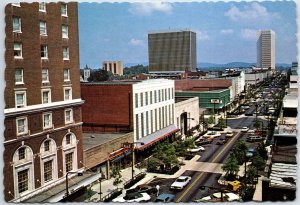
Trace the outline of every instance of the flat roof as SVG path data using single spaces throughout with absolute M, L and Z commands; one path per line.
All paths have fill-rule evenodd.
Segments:
M 85 132 L 87 133 L 83 133 L 83 150 L 87 150 L 96 146 L 103 144 L 105 144 L 111 141 L 121 137 L 130 133 L 95 133 Z
M 177 103 L 188 100 L 193 98 L 197 98 L 199 97 L 191 96 L 175 96 L 175 103 Z
M 176 92 L 181 93 L 185 92 L 188 93 L 219 93 L 223 92 L 227 90 L 230 90 L 228 89 L 219 89 L 221 90 L 216 90 L 204 91 L 200 91 L 186 90 L 176 90 L 175 93 L 178 93 Z
M 187 29 L 176 29 L 162 30 L 157 30 L 149 31 L 148 34 L 152 34 L 165 33 L 169 33 L 184 32 L 190 32 L 197 33 L 195 32 L 190 29 L 186 28 Z

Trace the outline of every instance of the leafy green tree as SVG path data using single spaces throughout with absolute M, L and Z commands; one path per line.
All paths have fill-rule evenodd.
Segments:
M 257 172 L 256 167 L 255 167 L 251 165 L 250 166 L 249 165 L 247 169 L 246 180 L 247 184 L 249 184 L 253 186 L 255 185 L 256 174 Z
M 235 144 L 233 148 L 233 153 L 236 158 L 238 162 L 238 164 L 241 164 L 245 162 L 246 158 L 246 153 L 249 147 L 249 145 L 243 140 L 238 140 Z
M 266 160 L 268 158 L 267 153 L 266 144 L 263 142 L 262 142 L 258 144 L 257 149 L 256 149 L 258 154 L 262 159 Z
M 102 69 L 98 69 L 94 71 L 91 71 L 90 77 L 88 79 L 89 82 L 94 82 L 105 81 L 109 80 L 109 79 L 112 74 L 112 73 Z
M 151 159 L 149 159 L 147 166 L 147 171 L 152 172 L 154 172 L 156 169 L 158 165 L 158 164 L 155 160 Z
M 84 200 L 90 201 L 91 197 L 96 193 L 91 189 L 91 185 L 90 187 L 88 187 L 87 191 L 84 197 L 86 199 Z
M 223 165 L 222 168 L 227 174 L 228 179 L 233 179 L 231 180 L 235 179 L 237 172 L 238 174 L 239 168 L 238 162 L 236 158 L 232 153 Z
M 222 116 L 219 120 L 219 124 L 221 128 L 225 128 L 226 127 L 225 120 Z
M 117 186 L 118 188 L 118 183 L 119 185 L 122 181 L 121 176 L 122 178 L 121 173 L 119 167 L 115 166 L 114 166 L 111 172 L 111 176 L 114 178 L 113 185 Z
M 173 164 L 174 165 L 178 165 L 179 163 L 178 159 L 176 155 L 176 151 L 174 145 L 166 141 L 165 142 L 158 144 L 153 150 L 153 156 L 158 159 L 162 161 L 165 164 L 166 168 L 171 168 Z
M 214 124 L 214 117 L 212 115 L 208 118 L 207 123 L 210 124 Z
M 178 141 L 175 145 L 176 155 L 179 156 L 183 157 L 187 155 L 188 151 L 188 149 L 190 149 L 194 147 L 195 146 L 195 142 L 194 139 L 185 139 L 187 140 Z

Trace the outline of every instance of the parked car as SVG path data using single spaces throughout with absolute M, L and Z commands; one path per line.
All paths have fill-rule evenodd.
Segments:
M 244 127 L 240 130 L 243 132 L 246 132 L 250 129 L 248 127 Z
M 164 202 L 164 203 L 168 202 L 172 202 L 174 200 L 175 196 L 176 195 L 171 194 L 164 193 L 160 194 L 156 199 L 155 202 Z
M 250 128 L 247 132 L 247 133 L 252 134 L 256 133 L 255 132 L 255 130 L 251 129 Z
M 205 148 L 201 146 L 194 146 L 194 148 L 190 149 L 188 149 L 186 150 L 193 153 L 201 151 L 205 151 Z
M 234 137 L 233 136 L 233 132 L 231 131 L 227 131 L 226 136 L 228 138 Z
M 174 189 L 181 190 L 191 181 L 191 177 L 189 176 L 181 176 L 177 178 L 171 185 L 171 189 Z
M 126 195 L 133 193 L 146 193 L 150 195 L 152 194 L 156 194 L 157 192 L 157 191 L 156 187 L 145 184 L 140 184 L 142 185 L 139 185 L 136 187 L 135 188 L 126 190 Z
M 209 144 L 213 141 L 213 137 L 211 138 L 210 138 L 202 139 L 204 138 L 200 139 L 200 138 L 197 140 L 195 142 L 197 146 L 208 144 Z
M 119 197 L 112 200 L 112 202 L 145 202 L 150 201 L 151 198 L 149 194 L 145 193 L 131 193 L 133 194 L 129 194 L 123 197 Z
M 264 139 L 263 137 L 259 136 L 247 136 L 246 141 L 251 142 L 260 141 Z
M 218 132 L 214 131 L 208 131 L 207 133 L 203 135 L 204 138 L 217 137 L 221 136 L 222 135 Z

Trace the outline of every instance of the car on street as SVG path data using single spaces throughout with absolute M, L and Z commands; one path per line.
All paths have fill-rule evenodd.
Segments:
M 216 144 L 218 145 L 222 145 L 227 143 L 228 139 L 226 138 L 222 138 L 218 140 Z
M 251 129 L 250 129 L 246 132 L 249 134 L 254 134 L 255 132 L 255 130 Z
M 247 127 L 242 127 L 241 131 L 244 132 L 246 132 L 250 129 Z
M 194 148 L 190 149 L 188 149 L 186 150 L 193 153 L 201 151 L 205 151 L 205 148 L 201 146 L 194 146 Z
M 145 193 L 131 193 L 133 194 L 129 194 L 123 197 L 119 197 L 112 200 L 112 202 L 145 202 L 150 201 L 151 198 L 149 194 Z
M 159 195 L 155 200 L 155 202 L 161 202 L 165 203 L 174 201 L 175 195 L 166 193 L 163 193 Z
M 146 193 L 150 195 L 152 194 L 156 194 L 157 192 L 157 191 L 156 187 L 145 184 L 140 184 L 142 185 L 139 185 L 136 187 L 135 188 L 126 190 L 126 195 L 133 193 Z
M 264 138 L 260 136 L 256 136 L 255 135 L 251 136 L 247 136 L 246 141 L 251 142 L 262 141 Z
M 203 135 L 204 138 L 217 137 L 221 136 L 222 135 L 218 132 L 214 131 L 208 131 L 207 133 Z
M 226 133 L 226 137 L 229 138 L 233 137 L 234 133 L 231 131 L 227 131 Z
M 191 177 L 189 176 L 182 176 L 178 177 L 175 181 L 175 182 L 172 183 L 170 188 L 173 189 L 181 190 L 186 186 L 187 186 L 190 181 L 191 181 Z

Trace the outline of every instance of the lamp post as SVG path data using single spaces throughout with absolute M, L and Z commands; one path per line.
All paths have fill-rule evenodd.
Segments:
M 102 199 L 101 197 L 102 193 L 102 189 L 101 185 L 102 179 L 106 179 L 105 178 L 102 173 L 101 171 L 101 175 L 99 179 L 99 198 L 100 198 L 99 200 L 101 203 Z
M 69 192 L 68 188 L 69 190 L 68 183 L 68 175 L 71 174 L 76 174 L 76 172 L 78 176 L 82 176 L 83 174 L 83 172 L 75 171 L 68 171 L 66 174 L 66 192 L 65 196 L 66 198 L 69 196 Z
M 122 147 L 125 148 L 129 148 L 131 150 L 132 154 L 132 181 L 134 177 L 134 160 L 135 162 L 134 157 L 134 144 L 139 144 L 144 145 L 144 143 L 142 142 L 130 142 L 132 143 L 128 142 L 124 142 L 126 143 L 123 143 Z

